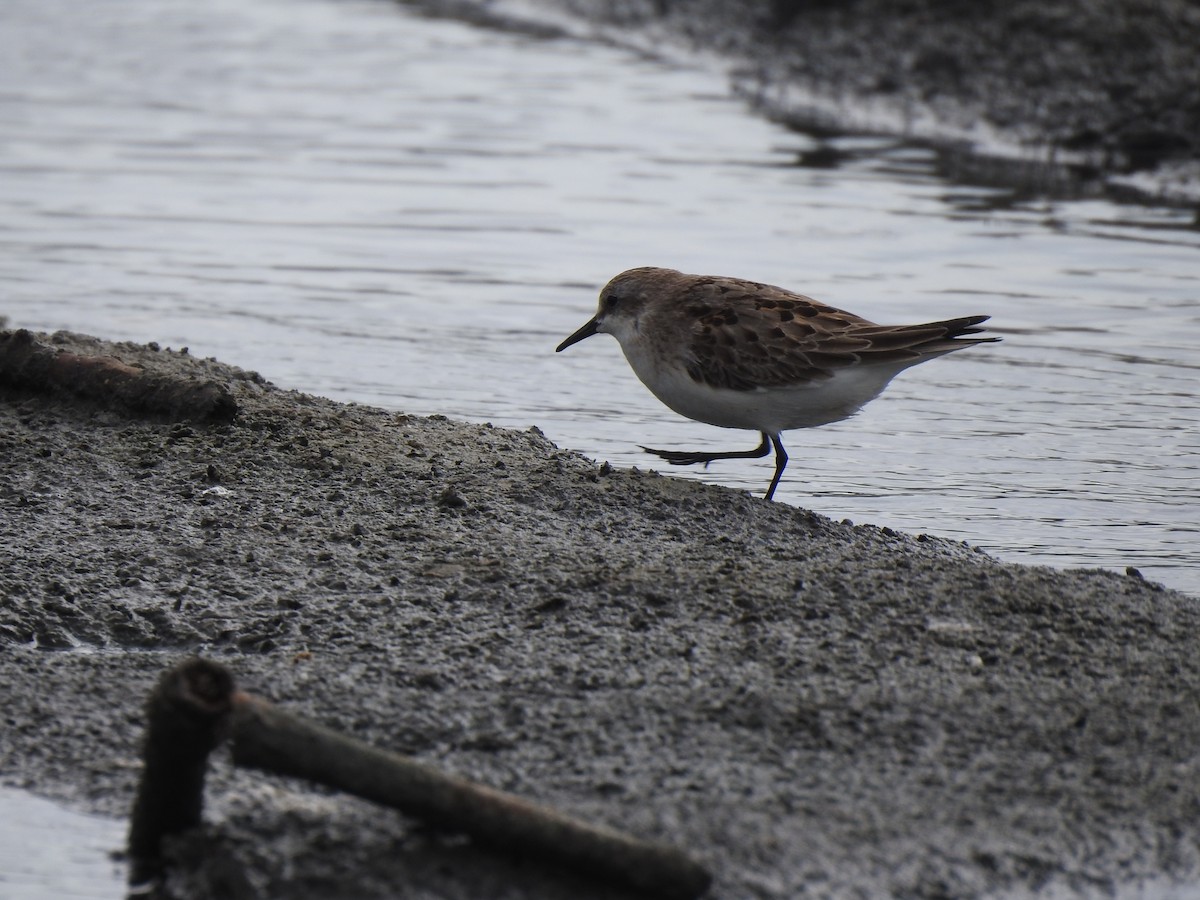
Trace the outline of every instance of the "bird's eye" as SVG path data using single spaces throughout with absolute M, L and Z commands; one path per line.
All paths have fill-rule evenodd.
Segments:
M 615 294 L 607 294 L 602 300 L 602 304 L 605 311 L 611 311 L 617 307 L 619 299 Z

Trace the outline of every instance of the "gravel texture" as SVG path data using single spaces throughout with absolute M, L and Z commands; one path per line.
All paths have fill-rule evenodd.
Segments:
M 216 424 L 131 413 L 92 398 L 0 385 L 0 692 L 5 698 L 0 780 L 114 815 L 127 813 L 137 777 L 142 703 L 161 670 L 194 653 L 226 663 L 245 687 L 326 725 L 488 784 L 693 852 L 715 873 L 714 898 L 995 897 L 1050 887 L 1100 893 L 1148 877 L 1195 879 L 1200 868 L 1200 660 L 1191 645 L 1200 623 L 1197 601 L 1127 574 L 1007 565 L 963 544 L 828 519 L 731 489 L 604 465 L 555 447 L 540 434 L 410 416 L 278 390 L 253 373 L 174 351 L 63 334 L 38 339 L 80 355 L 113 355 L 158 377 L 222 384 L 238 404 L 233 421 Z M 608 898 L 616 892 L 488 851 L 354 799 L 232 768 L 218 756 L 209 781 L 208 834 L 180 843 L 180 856 L 204 862 L 178 876 L 179 897 Z

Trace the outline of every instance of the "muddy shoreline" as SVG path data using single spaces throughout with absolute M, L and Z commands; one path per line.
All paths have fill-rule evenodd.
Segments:
M 682 3 L 665 0 L 541 0 L 513 3 L 480 0 L 403 0 L 431 15 L 448 15 L 539 34 L 582 33 L 656 52 L 713 54 L 729 63 L 733 88 L 762 112 L 807 132 L 888 134 L 925 142 L 937 150 L 941 170 L 948 178 L 1015 189 L 1018 196 L 1109 196 L 1193 206 L 1200 203 L 1200 58 L 1200 8 L 1183 0 L 1063 0 L 1005 3 L 948 3 L 943 0 L 853 0 L 839 3 L 778 0 L 704 0 Z
M 1200 664 L 1190 646 L 1200 624 L 1196 601 L 1125 573 L 1012 566 L 957 542 L 840 522 L 730 489 L 600 464 L 554 446 L 535 430 L 513 431 L 349 405 L 275 388 L 258 375 L 181 352 L 63 334 L 37 340 L 83 356 L 109 356 L 163 379 L 218 385 L 237 402 L 232 420 L 210 422 L 25 387 L 0 387 L 0 522 L 7 559 L 0 572 L 0 689 L 8 701 L 0 742 L 0 779 L 111 816 L 128 813 L 137 776 L 143 702 L 162 669 L 198 652 L 228 665 L 243 686 L 313 720 L 453 772 L 692 853 L 717 876 L 712 896 L 782 898 L 809 896 L 996 897 L 1047 887 L 1100 892 L 1147 878 L 1199 879 Z M 216 763 L 209 777 L 208 832 L 182 848 L 207 860 L 181 884 L 182 896 L 612 897 L 617 893 L 474 847 L 355 800 Z

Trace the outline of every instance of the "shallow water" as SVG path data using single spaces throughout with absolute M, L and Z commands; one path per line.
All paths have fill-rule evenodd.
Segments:
M 62 0 L 8 0 L 0 20 L 0 310 L 14 326 L 71 330 L 178 346 L 258 370 L 283 386 L 404 410 L 543 429 L 554 441 L 617 465 L 665 468 L 637 448 L 749 449 L 758 436 L 689 423 L 664 408 L 633 378 L 614 341 L 602 335 L 557 356 L 552 348 L 592 314 L 597 289 L 615 272 L 644 263 L 779 283 L 885 323 L 989 313 L 1004 343 L 968 350 L 908 372 L 855 420 L 786 437 L 793 460 L 777 498 L 827 515 L 968 540 L 1007 560 L 1068 566 L 1138 567 L 1146 576 L 1200 595 L 1195 492 L 1200 469 L 1200 236 L 1189 212 L 1105 202 L 1050 202 L 939 179 L 933 153 L 895 141 L 846 137 L 820 141 L 758 119 L 728 95 L 722 74 L 573 40 L 544 40 L 419 18 L 384 0 L 112 0 L 86 9 Z M 735 461 L 669 472 L 762 493 L 771 473 L 769 461 Z
M 75 813 L 51 802 L 12 788 L 0 786 L 0 891 L 0 898 L 7 900 L 114 900 L 125 896 L 125 864 L 114 861 L 112 854 L 122 849 L 125 842 L 126 823 L 108 818 Z

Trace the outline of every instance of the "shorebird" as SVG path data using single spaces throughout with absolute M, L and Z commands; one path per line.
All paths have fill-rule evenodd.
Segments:
M 819 426 L 847 419 L 880 394 L 895 375 L 907 368 L 972 345 L 1000 340 L 995 337 L 971 337 L 989 317 L 978 315 L 914 325 L 881 325 L 783 288 L 731 277 L 690 275 L 666 268 L 640 267 L 616 275 L 601 291 L 596 315 L 556 347 L 557 353 L 598 332 L 615 336 L 635 374 L 659 400 L 683 416 L 720 427 L 760 431 L 762 440 L 756 449 L 730 452 L 695 452 L 641 448 L 675 465 L 705 464 L 724 459 L 761 458 L 775 450 L 775 471 L 764 498 L 771 501 L 789 460 L 780 436 L 786 431 Z

